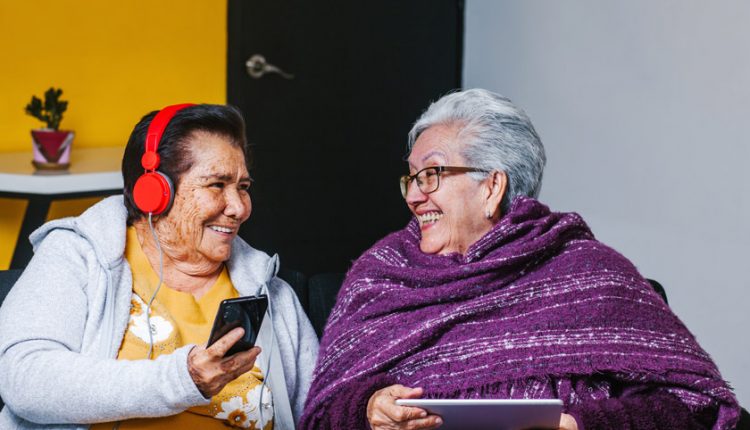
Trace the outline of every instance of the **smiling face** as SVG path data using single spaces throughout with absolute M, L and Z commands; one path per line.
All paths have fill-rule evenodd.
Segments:
M 196 273 L 212 270 L 230 258 L 232 241 L 238 232 L 240 224 L 249 218 L 251 211 L 251 202 L 248 190 L 251 182 L 241 148 L 232 145 L 226 137 L 199 131 L 192 134 L 186 147 L 191 148 L 192 167 L 181 178 L 178 184 L 173 206 L 167 215 L 158 219 L 156 229 L 165 253 L 173 260 L 192 267 Z
M 425 253 L 442 255 L 454 253 L 464 254 L 469 247 L 491 229 L 497 218 L 498 194 L 502 195 L 504 184 L 496 184 L 498 178 L 504 180 L 505 176 L 500 172 L 494 172 L 482 181 L 477 181 L 464 173 L 442 172 L 440 179 L 440 184 L 437 190 L 429 194 L 422 193 L 415 182 L 411 183 L 406 198 L 407 206 L 417 218 L 421 229 L 420 249 Z M 467 166 L 466 162 L 460 154 L 460 143 L 457 138 L 458 127 L 437 125 L 429 128 L 419 135 L 408 158 L 410 174 L 414 174 L 425 167 L 445 165 L 450 166 Z M 486 215 L 488 209 L 493 216 L 490 220 Z

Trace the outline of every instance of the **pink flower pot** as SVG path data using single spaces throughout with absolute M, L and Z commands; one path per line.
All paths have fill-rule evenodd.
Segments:
M 57 131 L 49 129 L 31 130 L 33 145 L 33 159 L 32 163 L 37 169 L 46 170 L 60 170 L 69 168 L 70 159 L 70 155 L 74 133 L 71 131 Z

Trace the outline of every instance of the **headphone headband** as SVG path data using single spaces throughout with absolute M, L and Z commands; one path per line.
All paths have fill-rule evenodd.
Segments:
M 148 129 L 145 141 L 145 151 L 141 161 L 145 170 L 156 170 L 159 165 L 159 158 L 157 152 L 158 146 L 165 130 L 171 119 L 181 110 L 195 105 L 188 103 L 167 106 L 159 111 L 152 120 Z
M 133 191 L 133 200 L 138 209 L 144 213 L 158 215 L 169 209 L 174 198 L 174 187 L 170 178 L 155 169 L 159 168 L 160 160 L 157 149 L 166 127 L 177 112 L 195 104 L 179 104 L 165 107 L 156 114 L 150 124 L 146 135 L 145 150 L 141 159 L 141 163 L 145 171 L 136 181 Z

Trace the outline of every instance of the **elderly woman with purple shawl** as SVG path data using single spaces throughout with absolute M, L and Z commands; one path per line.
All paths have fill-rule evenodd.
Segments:
M 577 213 L 554 213 L 537 200 L 545 161 L 544 149 L 528 117 L 505 97 L 478 89 L 449 94 L 431 105 L 410 131 L 409 174 L 401 179 L 401 191 L 414 217 L 405 228 L 382 239 L 356 261 L 346 277 L 322 339 L 320 353 L 302 420 L 303 429 L 429 429 L 441 426 L 440 418 L 419 408 L 395 405 L 396 398 L 455 398 L 562 399 L 564 406 L 560 429 L 730 429 L 737 423 L 740 409 L 734 396 L 707 353 L 628 260 L 597 240 Z

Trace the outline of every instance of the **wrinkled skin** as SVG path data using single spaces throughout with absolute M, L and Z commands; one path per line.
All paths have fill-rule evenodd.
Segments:
M 204 132 L 194 132 L 189 139 L 193 165 L 182 177 L 176 186 L 177 190 L 171 210 L 164 216 L 156 217 L 154 227 L 160 242 L 164 257 L 164 282 L 169 288 L 192 293 L 198 299 L 211 287 L 222 270 L 224 261 L 230 258 L 232 241 L 239 231 L 240 224 L 249 218 L 251 211 L 251 202 L 249 193 L 250 179 L 241 149 L 234 146 L 224 137 Z M 144 218 L 134 223 L 143 250 L 155 271 L 159 266 L 159 255 L 145 217 Z M 222 233 L 214 228 L 226 229 Z
M 423 393 L 421 388 L 409 388 L 402 385 L 393 385 L 377 391 L 371 396 L 367 406 L 367 418 L 373 430 L 393 430 L 402 429 L 407 430 L 426 429 L 434 429 L 443 424 L 440 416 L 428 414 L 424 409 L 416 407 L 399 406 L 394 402 L 398 399 L 419 398 Z
M 166 215 L 155 217 L 153 224 L 163 253 L 164 267 L 164 283 L 165 287 L 192 294 L 197 299 L 203 296 L 215 282 L 223 268 L 224 262 L 230 258 L 232 241 L 238 233 L 240 225 L 249 218 L 251 211 L 249 188 L 251 182 L 242 150 L 222 136 L 199 131 L 192 134 L 188 139 L 188 146 L 191 150 L 192 166 L 180 179 L 172 208 Z M 260 351 L 258 347 L 224 358 L 224 354 L 241 338 L 244 332 L 240 327 L 230 332 L 208 348 L 204 345 L 193 347 L 188 356 L 188 371 L 197 387 L 205 397 L 210 397 L 220 392 L 226 384 L 252 369 Z M 153 269 L 159 271 L 159 251 L 155 243 L 146 217 L 134 222 L 140 244 Z
M 259 347 L 254 347 L 247 351 L 240 352 L 227 357 L 223 355 L 244 335 L 244 329 L 236 328 L 228 333 L 208 348 L 204 345 L 193 347 L 188 356 L 188 371 L 196 386 L 204 397 L 209 398 L 219 393 L 227 384 L 243 374 L 252 370 L 256 359 L 261 351 Z
M 499 205 L 507 186 L 507 175 L 500 171 L 492 171 L 485 179 L 478 181 L 467 174 L 445 172 L 441 174 L 439 189 L 429 194 L 423 193 L 415 183 L 410 184 L 406 197 L 406 202 L 409 209 L 420 222 L 421 235 L 420 248 L 425 254 L 438 254 L 442 255 L 454 253 L 464 254 L 469 247 L 491 229 L 500 217 Z M 438 166 L 453 166 L 474 167 L 467 164 L 460 152 L 462 145 L 457 134 L 458 128 L 454 126 L 435 125 L 420 134 L 408 158 L 410 174 L 414 174 L 425 167 Z M 436 222 L 424 221 L 421 216 L 432 214 L 440 217 Z

